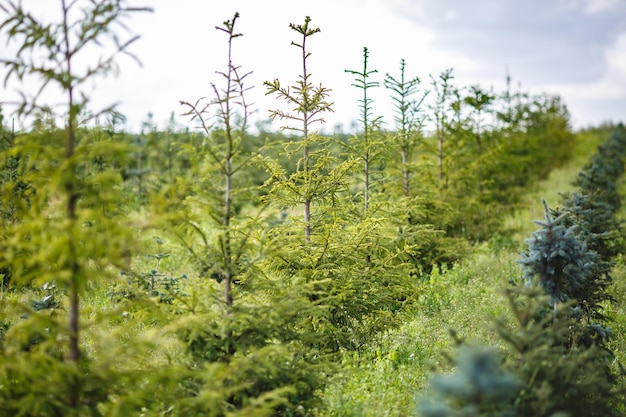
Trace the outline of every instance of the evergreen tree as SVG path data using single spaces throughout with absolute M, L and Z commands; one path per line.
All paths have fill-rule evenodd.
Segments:
M 43 123 L 35 122 L 33 133 L 18 135 L 8 155 L 20 155 L 19 164 L 24 164 L 25 179 L 36 191 L 20 209 L 20 220 L 5 229 L 6 237 L 0 241 L 0 268 L 11 267 L 11 281 L 22 286 L 58 288 L 61 307 L 50 301 L 19 306 L 26 314 L 20 318 L 8 316 L 11 325 L 2 342 L 2 372 L 12 387 L 0 393 L 0 408 L 9 415 L 97 415 L 102 404 L 108 401 L 123 384 L 117 371 L 93 362 L 80 343 L 86 327 L 80 315 L 81 298 L 89 287 L 124 265 L 121 255 L 131 242 L 127 227 L 114 213 L 121 179 L 118 172 L 112 169 L 92 170 L 94 157 L 110 160 L 122 158 L 125 151 L 107 141 L 100 143 L 82 139 L 80 125 L 92 117 L 112 111 L 111 107 L 92 113 L 87 88 L 98 78 L 117 71 L 116 60 L 120 54 L 132 55 L 128 48 L 138 37 L 122 40 L 116 31 L 131 14 L 149 9 L 133 7 L 122 1 L 68 2 L 61 0 L 58 20 L 48 21 L 25 8 L 22 3 L 8 0 L 0 3 L 7 17 L 0 24 L 0 32 L 18 51 L 13 58 L 3 58 L 0 62 L 8 71 L 5 81 L 39 86 L 34 96 L 22 94 L 16 112 L 18 116 L 32 116 L 39 112 L 47 116 Z M 50 107 L 41 102 L 44 92 L 54 88 L 63 93 L 62 114 L 54 114 Z M 83 66 L 78 64 L 91 56 L 96 45 L 103 54 L 95 61 Z M 55 127 L 56 117 L 64 121 L 64 130 Z M 126 397 L 121 393 L 119 406 L 124 407 Z
M 306 42 L 312 36 L 320 32 L 319 28 L 309 27 L 311 18 L 307 16 L 303 25 L 290 24 L 290 28 L 302 37 L 300 43 L 292 42 L 293 46 L 300 48 L 302 59 L 302 73 L 295 85 L 291 88 L 282 86 L 279 80 L 267 81 L 263 84 L 267 87 L 267 94 L 277 94 L 278 98 L 282 98 L 295 108 L 295 114 L 279 110 L 270 111 L 271 118 L 302 123 L 300 126 L 287 125 L 280 128 L 299 132 L 302 136 L 301 141 L 297 146 L 301 148 L 302 156 L 298 164 L 299 170 L 291 176 L 289 181 L 304 186 L 299 187 L 297 200 L 303 203 L 305 240 L 308 244 L 311 240 L 311 205 L 318 195 L 326 193 L 328 185 L 315 178 L 317 174 L 312 168 L 318 162 L 326 163 L 325 154 L 318 158 L 311 154 L 312 147 L 318 148 L 319 136 L 311 129 L 314 123 L 324 122 L 323 113 L 332 111 L 332 103 L 327 101 L 329 90 L 321 85 L 316 87 L 310 82 L 311 75 L 307 66 L 307 61 L 311 54 L 308 52 Z
M 428 272 L 436 264 L 447 263 L 453 260 L 463 251 L 460 242 L 449 239 L 432 224 L 449 212 L 444 203 L 438 200 L 426 168 L 420 166 L 420 162 L 427 158 L 429 153 L 422 128 L 426 118 L 424 103 L 430 91 L 419 89 L 421 82 L 418 76 L 407 80 L 404 60 L 402 59 L 398 78 L 386 73 L 385 87 L 390 90 L 394 111 L 395 131 L 392 135 L 390 146 L 380 140 L 374 149 L 391 148 L 382 152 L 381 159 L 385 159 L 385 177 L 382 183 L 382 199 L 393 201 L 393 205 L 386 207 L 386 215 L 399 232 L 397 243 L 400 247 L 411 248 L 404 254 L 418 271 Z
M 454 78 L 452 68 L 442 72 L 437 79 L 431 76 L 431 84 L 436 95 L 435 102 L 433 105 L 435 128 L 435 132 L 437 143 L 437 156 L 438 178 L 440 193 L 441 194 L 443 189 L 447 187 L 448 183 L 447 175 L 448 175 L 446 164 L 449 158 L 449 154 L 446 148 L 449 125 L 449 101 L 454 90 L 451 81 Z
M 10 130 L 5 124 L 5 118 L 0 105 L 0 154 L 2 158 L 0 161 L 0 187 L 2 198 L 2 204 L 0 207 L 0 217 L 2 224 L 2 228 L 11 226 L 20 220 L 20 212 L 24 209 L 23 205 L 27 204 L 33 190 L 30 184 L 25 181 L 26 172 L 25 167 L 25 155 L 21 156 L 15 152 L 17 134 L 13 125 Z M 5 271 L 5 281 L 7 282 L 10 275 L 8 268 Z
M 272 236 L 271 250 L 264 269 L 267 276 L 273 277 L 277 288 L 283 291 L 297 291 L 306 295 L 314 308 L 308 307 L 301 312 L 297 327 L 303 341 L 316 349 L 333 354 L 345 349 L 351 350 L 363 347 L 371 337 L 397 321 L 396 313 L 412 303 L 415 292 L 415 284 L 409 272 L 414 268 L 402 258 L 411 248 L 410 244 L 400 245 L 396 228 L 390 225 L 387 208 L 393 204 L 388 200 L 383 201 L 374 191 L 374 181 L 370 182 L 366 205 L 365 193 L 354 199 L 355 191 L 349 187 L 353 172 L 358 172 L 354 186 L 364 193 L 365 158 L 370 162 L 383 153 L 381 141 L 374 139 L 369 112 L 370 100 L 366 98 L 364 103 L 368 120 L 368 146 L 358 136 L 339 144 L 314 133 L 306 143 L 300 137 L 296 142 L 285 144 L 285 150 L 289 153 L 302 150 L 308 142 L 308 153 L 298 158 L 293 173 L 288 171 L 275 162 L 267 161 L 270 176 L 268 198 L 276 209 L 285 212 L 285 217 L 271 225 L 266 233 Z M 297 84 L 290 89 L 275 81 L 267 84 L 269 93 L 278 95 L 294 105 L 296 110 L 293 114 L 276 111 L 272 112 L 276 117 L 303 123 L 305 104 L 317 101 L 303 98 L 301 91 L 315 91 Z M 311 228 L 308 240 L 293 230 L 300 223 L 288 213 L 298 213 L 305 197 L 311 200 Z M 290 25 L 301 36 L 313 32 L 306 18 L 304 26 Z M 302 133 L 304 129 L 289 125 L 284 128 Z M 342 159 L 336 154 L 332 154 L 333 149 L 343 149 Z M 304 63 L 309 55 L 308 51 L 302 54 Z M 295 43 L 299 47 L 306 42 Z
M 417 77 L 407 80 L 405 73 L 405 61 L 401 60 L 400 74 L 398 79 L 386 73 L 385 87 L 393 92 L 392 99 L 394 106 L 394 118 L 396 126 L 395 141 L 400 154 L 402 186 L 404 197 L 415 195 L 411 191 L 411 183 L 415 165 L 414 161 L 416 148 L 423 139 L 422 127 L 424 120 L 422 105 L 429 92 L 424 90 L 420 93 L 419 86 L 422 81 Z M 409 213 L 408 223 L 413 224 L 413 217 Z M 420 96 L 415 98 L 416 93 Z
M 368 47 L 363 47 L 363 71 L 347 70 L 344 71 L 356 76 L 352 85 L 361 90 L 363 95 L 359 100 L 360 106 L 360 116 L 359 121 L 362 125 L 363 130 L 361 136 L 357 135 L 349 146 L 349 155 L 361 160 L 363 164 L 363 215 L 367 217 L 367 213 L 370 203 L 370 195 L 372 192 L 372 166 L 379 154 L 373 152 L 374 149 L 380 149 L 374 136 L 379 128 L 381 117 L 374 117 L 373 112 L 372 105 L 374 101 L 368 94 L 370 90 L 379 86 L 378 81 L 370 81 L 369 78 L 379 71 L 368 69 L 369 54 Z
M 614 384 L 615 378 L 609 366 L 612 356 L 606 348 L 606 341 L 610 332 L 600 320 L 598 303 L 607 299 L 606 290 L 606 279 L 596 274 L 607 274 L 605 266 L 597 267 L 598 263 L 602 262 L 597 253 L 587 249 L 586 241 L 580 239 L 576 224 L 567 226 L 569 213 L 565 212 L 555 218 L 543 199 L 545 221 L 534 221 L 542 227 L 527 242 L 529 246 L 528 251 L 522 254 L 520 262 L 524 275 L 525 287 L 507 291 L 510 306 L 516 321 L 514 330 L 502 322 L 497 326 L 498 333 L 510 346 L 514 353 L 512 365 L 527 386 L 520 396 L 518 411 L 521 415 L 548 416 L 556 412 L 567 412 L 571 415 L 591 416 L 616 415 L 620 412 Z
M 237 415 L 284 415 L 305 415 L 318 402 L 317 391 L 325 379 L 324 358 L 303 343 L 298 329 L 301 318 L 315 308 L 306 297 L 306 289 L 283 286 L 263 269 L 272 245 L 264 234 L 263 224 L 269 204 L 260 198 L 259 184 L 248 179 L 256 171 L 257 156 L 265 151 L 262 147 L 255 148 L 249 144 L 248 121 L 251 110 L 246 98 L 248 72 L 243 72 L 234 59 L 234 41 L 242 36 L 235 28 L 239 18 L 238 13 L 217 28 L 229 38 L 226 70 L 218 72 L 222 85 L 211 84 L 214 99 L 206 103 L 202 99 L 193 103 L 183 102 L 191 119 L 199 124 L 204 139 L 191 161 L 195 175 L 186 187 L 189 193 L 173 212 L 171 202 L 165 201 L 160 209 L 168 215 L 176 236 L 198 266 L 199 276 L 186 287 L 187 295 L 178 297 L 173 304 L 174 315 L 166 328 L 184 344 L 191 365 L 184 371 L 183 396 L 177 403 L 181 413 L 220 415 L 233 412 Z M 183 150 L 191 154 L 196 147 L 183 146 Z
M 609 358 L 606 351 L 596 345 L 577 344 L 577 339 L 582 324 L 572 315 L 573 301 L 550 305 L 553 298 L 545 293 L 544 289 L 536 285 L 510 287 L 505 293 L 513 318 L 512 322 L 503 319 L 496 322 L 496 330 L 499 338 L 503 341 L 508 353 L 504 369 L 515 375 L 523 385 L 514 402 L 516 416 L 524 417 L 589 416 L 620 416 L 619 399 L 613 379 L 608 368 Z
M 562 213 L 566 214 L 564 225 L 571 227 L 575 225 L 578 239 L 586 243 L 589 249 L 597 254 L 590 274 L 580 287 L 570 295 L 580 304 L 582 317 L 592 325 L 591 329 L 598 330 L 595 340 L 600 344 L 609 334 L 608 328 L 601 323 L 607 322 L 607 317 L 602 313 L 605 303 L 613 299 L 609 292 L 609 288 L 613 280 L 611 274 L 613 266 L 610 254 L 615 246 L 612 242 L 619 234 L 619 225 L 607 205 L 600 202 L 594 202 L 589 194 L 582 194 L 578 192 L 574 192 L 566 196 L 562 209 L 552 211 L 558 218 Z
M 535 221 L 541 228 L 533 233 L 533 237 L 526 240 L 529 247 L 527 252 L 523 253 L 519 262 L 522 267 L 525 280 L 530 284 L 536 277 L 540 284 L 551 297 L 553 305 L 569 300 L 576 291 L 584 285 L 585 280 L 590 277 L 593 265 L 597 257 L 596 253 L 588 250 L 585 242 L 581 242 L 577 237 L 574 226 L 567 228 L 562 223 L 567 215 L 563 214 L 556 218 L 553 218 L 546 201 L 542 200 L 545 216 L 545 221 Z
M 233 196 L 238 190 L 238 198 L 246 199 L 251 197 L 244 194 L 242 189 L 236 190 L 237 174 L 241 175 L 252 159 L 251 155 L 242 154 L 243 145 L 246 139 L 247 119 L 251 112 L 245 96 L 246 89 L 245 79 L 250 73 L 241 73 L 240 67 L 233 64 L 232 57 L 233 40 L 243 35 L 235 32 L 234 26 L 239 15 L 235 14 L 232 20 L 224 21 L 224 26 L 216 28 L 228 35 L 228 63 L 226 71 L 218 73 L 224 78 L 225 86 L 221 89 L 214 84 L 212 86 L 215 98 L 211 104 L 218 106 L 218 122 L 221 129 L 212 131 L 211 121 L 207 119 L 208 106 L 200 107 L 200 100 L 195 104 L 180 102 L 189 109 L 188 114 L 192 120 L 199 121 L 206 136 L 205 148 L 206 157 L 210 160 L 202 177 L 210 180 L 194 190 L 196 198 L 206 194 L 209 200 L 203 202 L 210 208 L 219 207 L 209 217 L 218 220 L 217 229 L 221 231 L 215 240 L 203 228 L 201 219 L 186 220 L 208 246 L 199 259 L 213 276 L 224 285 L 224 306 L 227 317 L 233 305 L 232 287 L 238 272 L 242 266 L 237 264 L 245 257 L 244 251 L 247 247 L 247 233 L 239 231 L 233 223 L 236 214 Z M 221 253 L 211 261 L 212 240 Z M 241 119 L 236 121 L 236 106 L 240 107 Z M 219 181 L 215 181 L 216 176 L 221 177 Z
M 481 87 L 477 85 L 470 86 L 470 94 L 463 98 L 463 102 L 471 107 L 473 115 L 473 130 L 475 138 L 477 153 L 481 154 L 484 148 L 484 139 L 485 141 L 484 132 L 485 126 L 483 125 L 484 121 L 484 115 L 490 111 L 490 107 L 495 99 L 495 96 L 481 89 Z

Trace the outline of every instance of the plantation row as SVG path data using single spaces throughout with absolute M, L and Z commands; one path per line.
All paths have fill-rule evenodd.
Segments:
M 326 406 L 323 416 L 486 415 L 552 415 L 556 410 L 575 411 L 569 415 L 622 415 L 624 410 L 624 379 L 621 367 L 626 349 L 623 336 L 626 323 L 623 258 L 619 254 L 607 275 L 598 272 L 607 259 L 587 250 L 588 227 L 571 227 L 580 216 L 569 214 L 557 221 L 560 209 L 546 214 L 544 206 L 544 223 L 557 223 L 549 228 L 558 239 L 543 239 L 550 235 L 543 226 L 524 245 L 524 255 L 520 258 L 523 237 L 532 230 L 524 225 L 537 214 L 526 213 L 522 234 L 503 234 L 486 244 L 476 246 L 472 254 L 449 269 L 435 270 L 421 288 L 419 312 L 408 316 L 399 329 L 386 332 L 361 351 L 342 357 L 342 369 L 334 376 L 324 392 Z M 615 173 L 622 164 L 621 152 L 606 151 L 624 141 L 624 130 L 620 125 L 616 130 L 602 129 L 599 138 L 610 138 L 576 177 L 576 172 L 593 151 L 590 132 L 583 133 L 575 151 L 579 161 L 557 172 L 526 200 L 531 205 L 545 192 L 557 202 L 555 183 L 562 190 L 571 188 L 570 194 L 587 194 L 580 186 L 569 187 L 570 179 L 577 178 L 576 184 L 603 165 Z M 564 293 L 576 292 L 579 300 L 560 294 L 571 307 L 564 307 L 568 330 L 552 322 L 555 306 L 564 303 L 551 298 L 548 290 L 571 272 L 574 277 L 585 276 L 584 290 L 569 279 L 564 280 L 571 285 Z M 617 253 L 622 245 L 621 228 L 617 227 L 604 234 L 596 229 L 596 239 L 603 235 Z M 586 210 L 587 219 L 617 216 L 623 219 L 623 211 L 600 210 L 594 216 Z M 533 268 L 545 272 L 534 276 L 544 278 L 537 288 L 529 288 Z M 566 258 L 577 254 L 586 261 L 593 260 L 580 275 L 580 264 Z M 594 310 L 587 310 L 588 300 L 610 298 Z M 611 173 L 597 180 L 614 191 Z M 450 376 L 436 376 L 427 390 L 433 367 Z M 598 203 L 611 194 L 594 187 Z M 533 255 L 553 253 L 553 257 L 537 258 L 533 264 L 526 263 Z M 451 358 L 454 343 L 461 344 L 460 350 Z M 579 344 L 572 353 L 567 350 L 572 343 Z M 555 249 L 571 248 L 559 254 Z M 619 181 L 623 193 L 623 177 Z
M 452 264 L 502 228 L 502 215 L 516 207 L 521 192 L 570 158 L 575 137 L 569 129 L 567 110 L 556 96 L 533 97 L 509 91 L 496 95 L 475 86 L 466 89 L 453 85 L 451 70 L 432 78 L 429 106 L 418 78 L 405 79 L 404 62 L 397 77 L 387 75 L 384 82 L 397 106 L 396 129 L 385 131 L 368 94 L 378 86 L 364 49 L 363 70 L 350 71 L 364 96 L 359 102 L 361 128 L 359 134 L 323 136 L 316 132 L 322 115 L 332 109 L 328 90 L 310 77 L 309 39 L 319 31 L 307 17 L 302 25 L 291 24 L 303 71 L 289 88 L 278 80 L 265 82 L 266 91 L 287 102 L 289 110 L 271 109 L 270 117 L 283 121 L 291 135 L 275 132 L 248 133 L 245 73 L 229 59 L 210 100 L 181 103 L 196 131 L 172 126 L 161 132 L 149 120 L 139 137 L 122 131 L 113 112 L 106 126 L 83 126 L 83 117 L 89 117 L 89 96 L 79 95 L 84 84 L 110 69 L 114 61 L 100 60 L 96 71 L 72 72 L 74 58 L 93 41 L 113 47 L 112 59 L 129 47 L 115 37 L 114 23 L 134 12 L 121 2 L 104 0 L 87 4 L 81 25 L 71 20 L 71 6 L 62 2 L 62 21 L 46 26 L 13 1 L 2 3 L 10 15 L 0 26 L 0 34 L 23 46 L 15 60 L 3 60 L 12 83 L 39 74 L 41 85 L 56 84 L 66 94 L 65 128 L 58 128 L 53 111 L 26 97 L 17 114 L 37 117 L 30 131 L 16 132 L 0 117 L 1 207 L 0 272 L 3 276 L 0 345 L 0 412 L 6 415 L 211 416 L 316 415 L 324 410 L 323 391 L 345 355 L 362 351 L 373 339 L 423 311 L 420 294 L 433 268 Z M 610 260 L 622 250 L 619 225 L 614 215 L 620 203 L 615 184 L 623 169 L 624 133 L 621 125 L 579 178 L 580 192 L 570 195 L 559 212 L 546 211 L 546 219 L 522 262 L 528 282 L 538 278 L 541 290 L 531 286 L 511 289 L 512 308 L 523 308 L 515 332 L 503 325 L 499 334 L 513 346 L 504 370 L 490 352 L 466 350 L 460 364 L 487 358 L 489 385 L 469 399 L 468 407 L 486 407 L 475 399 L 489 400 L 489 410 L 534 410 L 544 416 L 574 404 L 611 415 L 619 407 L 605 394 L 612 388 L 606 342 L 610 336 L 601 307 L 609 300 Z M 548 384 L 565 383 L 568 390 L 580 380 L 563 378 L 558 372 L 575 369 L 578 374 L 609 390 L 576 397 L 586 403 L 564 403 L 542 393 Z M 543 386 L 535 386 L 537 365 L 558 355 L 566 358 L 557 373 L 546 372 Z M 231 58 L 237 37 L 237 14 L 217 29 L 225 34 Z M 523 337 L 544 339 L 535 357 Z M 41 48 L 50 52 L 51 61 L 37 62 Z M 431 133 L 423 129 L 426 120 L 435 127 Z M 495 383 L 503 392 L 488 394 Z
M 458 353 L 455 374 L 435 377 L 432 382 L 433 395 L 417 404 L 421 416 L 462 415 L 491 416 L 552 416 L 561 415 L 598 416 L 623 415 L 626 406 L 623 388 L 623 368 L 617 363 L 607 343 L 613 336 L 603 309 L 612 299 L 609 289 L 612 279 L 612 259 L 623 251 L 623 232 L 615 215 L 621 204 L 621 198 L 617 193 L 616 183 L 623 174 L 626 151 L 626 130 L 620 125 L 579 174 L 574 184 L 580 189 L 564 196 L 564 206 L 558 210 L 550 210 L 544 200 L 545 220 L 536 222 L 540 227 L 527 242 L 528 247 L 519 261 L 523 274 L 522 282 L 513 283 L 507 291 L 513 321 L 496 320 L 496 333 L 504 348 L 504 359 L 499 360 L 497 350 L 464 346 Z

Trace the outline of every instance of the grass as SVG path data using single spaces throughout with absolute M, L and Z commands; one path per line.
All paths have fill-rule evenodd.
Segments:
M 506 303 L 500 291 L 509 280 L 519 275 L 519 269 L 515 263 L 516 255 L 511 253 L 496 255 L 488 246 L 480 249 L 471 257 L 450 269 L 434 273 L 429 281 L 423 283 L 424 288 L 419 308 L 400 329 L 384 335 L 364 352 L 345 359 L 342 373 L 338 374 L 324 394 L 328 410 L 321 414 L 327 416 L 410 416 L 415 403 L 415 397 L 426 389 L 429 377 L 434 369 L 447 369 L 448 365 L 443 353 L 452 351 L 454 342 L 449 331 L 453 331 L 460 337 L 474 344 L 491 344 L 496 340 L 489 324 L 491 319 L 506 313 Z
M 545 199 L 550 207 L 557 207 L 562 201 L 562 195 L 574 190 L 575 188 L 572 184 L 581 170 L 595 152 L 597 148 L 606 139 L 607 135 L 587 135 L 579 132 L 577 142 L 572 154 L 572 158 L 563 166 L 551 171 L 550 175 L 523 194 L 520 206 L 523 208 L 512 213 L 503 220 L 504 229 L 515 231 L 511 238 L 515 241 L 523 242 L 536 228 L 532 220 L 543 219 L 543 208 L 541 204 L 541 198 Z

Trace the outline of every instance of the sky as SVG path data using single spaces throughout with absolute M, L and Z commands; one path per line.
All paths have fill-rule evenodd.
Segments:
M 290 110 L 284 102 L 267 95 L 263 82 L 279 79 L 283 85 L 293 85 L 301 71 L 300 50 L 290 43 L 301 40 L 288 24 L 303 24 L 306 16 L 311 16 L 311 26 L 322 29 L 307 41 L 308 65 L 312 83 L 329 88 L 334 112 L 327 114 L 324 129 L 349 131 L 359 116 L 358 100 L 362 92 L 352 86 L 354 76 L 344 70 L 363 70 L 363 47 L 369 50 L 368 68 L 377 71 L 371 78 L 382 86 L 373 90 L 373 113 L 393 125 L 391 99 L 383 84 L 385 74 L 399 76 L 400 60 L 405 59 L 407 77 L 420 77 L 423 89 L 430 89 L 430 77 L 452 68 L 455 86 L 464 87 L 477 84 L 486 89 L 504 92 L 506 75 L 510 75 L 514 87 L 533 94 L 560 94 L 569 110 L 573 127 L 580 128 L 609 121 L 617 122 L 626 120 L 626 0 L 224 0 L 133 0 L 130 4 L 153 7 L 154 12 L 137 14 L 127 21 L 128 33 L 120 32 L 122 36 L 141 35 L 131 49 L 143 65 L 124 57 L 119 60 L 120 75 L 97 81 L 90 91 L 95 109 L 117 102 L 119 111 L 127 117 L 126 129 L 138 132 L 150 113 L 156 126 L 165 127 L 173 112 L 178 127 L 195 127 L 182 114 L 181 100 L 193 102 L 202 97 L 213 98 L 211 84 L 222 85 L 222 78 L 215 72 L 225 70 L 227 62 L 227 36 L 215 28 L 239 13 L 235 29 L 243 35 L 233 41 L 233 63 L 251 74 L 247 77 L 248 101 L 254 103 L 253 123 L 267 120 L 270 109 Z M 60 0 L 22 0 L 26 7 L 32 6 L 35 14 L 44 17 L 54 16 Z M 0 90 L 0 101 L 10 101 L 19 85 L 13 82 Z M 0 58 L 12 52 L 0 39 Z

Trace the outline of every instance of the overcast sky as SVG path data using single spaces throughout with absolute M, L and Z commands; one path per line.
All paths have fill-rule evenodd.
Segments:
M 138 130 L 150 111 L 159 127 L 165 127 L 171 113 L 181 114 L 180 100 L 193 101 L 203 96 L 211 96 L 210 82 L 221 83 L 215 71 L 224 70 L 226 63 L 226 35 L 214 28 L 240 12 L 236 28 L 243 36 L 235 40 L 233 62 L 242 66 L 242 71 L 252 71 L 247 83 L 252 87 L 248 97 L 255 105 L 257 119 L 266 119 L 270 108 L 285 109 L 284 102 L 266 96 L 262 82 L 279 78 L 283 84 L 293 84 L 301 70 L 300 51 L 289 43 L 300 40 L 288 23 L 302 24 L 306 15 L 311 17 L 311 25 L 322 30 L 307 43 L 311 56 L 308 63 L 314 85 L 320 83 L 330 89 L 335 112 L 327 117 L 327 129 L 341 123 L 346 131 L 359 114 L 358 105 L 359 91 L 350 86 L 354 78 L 344 70 L 361 70 L 363 46 L 370 50 L 370 68 L 379 71 L 372 79 L 382 84 L 375 95 L 374 111 L 392 125 L 390 101 L 382 83 L 386 73 L 397 75 L 401 59 L 405 59 L 407 76 L 419 76 L 427 89 L 430 77 L 452 67 L 456 86 L 479 84 L 486 89 L 504 90 L 507 68 L 515 87 L 531 93 L 554 93 L 562 96 L 571 113 L 574 127 L 626 119 L 626 0 L 222 0 L 146 0 L 134 3 L 153 7 L 155 12 L 135 16 L 128 22 L 130 30 L 142 36 L 132 49 L 143 63 L 141 67 L 128 59 L 121 60 L 121 74 L 98 84 L 93 95 L 95 106 L 120 101 L 119 110 L 128 117 L 128 129 Z M 41 13 L 57 4 L 55 0 L 22 0 L 25 5 L 34 5 Z M 8 98 L 16 85 L 11 85 L 2 93 Z M 190 126 L 183 118 L 177 117 L 179 125 Z

